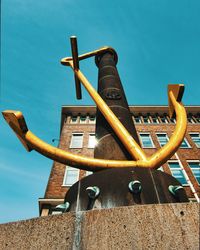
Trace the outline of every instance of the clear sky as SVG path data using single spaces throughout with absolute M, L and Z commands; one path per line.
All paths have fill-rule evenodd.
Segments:
M 80 102 L 75 99 L 75 92 L 73 75 L 71 71 L 60 64 L 60 59 L 71 55 L 69 41 L 70 35 L 77 35 L 80 54 L 107 45 L 112 46 L 118 52 L 119 60 L 118 67 L 121 78 L 129 103 L 135 105 L 167 105 L 167 83 L 185 83 L 186 88 L 183 102 L 187 105 L 199 105 L 200 83 L 200 0 L 126 0 L 122 1 L 71 0 L 50 0 L 46 1 L 24 0 L 1 0 L 1 111 L 7 109 L 19 110 L 23 112 L 28 126 L 35 134 L 50 144 L 53 138 L 59 138 L 60 115 L 61 105 L 72 105 L 93 104 L 87 93 L 83 91 L 83 98 Z M 0 223 L 19 220 L 38 216 L 38 207 L 37 198 L 43 197 L 52 164 L 51 160 L 47 159 L 35 152 L 27 153 L 1 116 L 0 123 Z M 95 87 L 97 79 L 97 69 L 92 59 L 80 63 L 80 67 Z

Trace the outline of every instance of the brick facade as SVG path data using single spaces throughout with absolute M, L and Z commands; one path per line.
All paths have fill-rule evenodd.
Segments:
M 95 133 L 95 124 L 89 124 L 89 117 L 95 115 L 95 107 L 83 106 L 65 106 L 62 108 L 61 127 L 60 140 L 59 147 L 72 152 L 76 154 L 80 154 L 86 156 L 93 157 L 94 153 L 94 149 L 88 148 L 89 133 Z M 174 130 L 175 124 L 170 122 L 170 120 L 167 115 L 167 107 L 163 106 L 148 106 L 132 107 L 131 105 L 130 110 L 136 116 L 141 117 L 142 123 L 136 125 L 136 129 L 138 133 L 150 133 L 152 139 L 155 146 L 155 148 L 144 149 L 146 154 L 149 155 L 153 154 L 160 146 L 157 138 L 156 133 L 166 133 L 170 137 Z M 188 160 L 200 160 L 200 148 L 198 148 L 190 137 L 189 133 L 193 132 L 200 133 L 200 124 L 199 120 L 195 120 L 195 117 L 199 117 L 200 107 L 190 106 L 192 107 L 187 107 L 187 113 L 194 119 L 195 123 L 188 123 L 188 129 L 185 137 L 191 148 L 179 148 L 177 155 L 181 162 L 196 192 L 200 195 L 199 185 L 190 168 L 187 163 Z M 69 187 L 63 186 L 63 182 L 66 166 L 57 162 L 54 162 L 50 175 L 44 198 L 39 200 L 40 212 L 42 212 L 43 207 L 48 205 L 50 207 L 54 206 L 64 199 L 66 193 Z M 70 149 L 70 145 L 72 133 L 83 133 L 83 147 L 78 149 Z M 159 123 L 155 124 L 151 123 L 145 124 L 143 118 L 147 116 L 147 114 L 152 123 L 152 116 L 158 117 Z M 189 197 L 194 198 L 194 196 L 189 185 L 184 186 Z M 166 162 L 162 167 L 165 172 L 171 174 L 170 168 Z M 80 169 L 79 175 L 79 179 L 83 178 L 86 174 L 86 172 Z M 80 123 L 80 116 L 87 116 L 86 123 Z M 160 119 L 164 114 L 169 123 L 162 123 Z M 71 123 L 71 118 L 75 116 L 77 117 L 77 123 Z M 175 154 L 171 159 L 177 160 Z

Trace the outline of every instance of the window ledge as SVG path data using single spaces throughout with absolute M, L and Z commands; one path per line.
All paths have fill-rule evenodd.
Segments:
M 83 147 L 68 147 L 71 149 L 83 149 Z
M 156 147 L 141 147 L 144 149 L 156 149 Z

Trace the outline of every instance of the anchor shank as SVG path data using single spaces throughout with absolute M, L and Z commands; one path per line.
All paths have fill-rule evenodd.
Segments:
M 116 61 L 113 55 L 109 52 L 108 52 L 101 55 L 97 55 L 95 59 L 98 69 L 99 67 L 98 82 L 98 92 L 99 94 L 108 106 L 118 118 L 138 144 L 140 145 L 140 143 L 132 118 L 125 95 L 116 66 Z M 98 108 L 97 107 L 96 135 L 99 144 L 95 147 L 94 156 L 96 158 L 121 160 L 130 159 L 134 159 L 132 157 L 118 138 L 113 130 Z

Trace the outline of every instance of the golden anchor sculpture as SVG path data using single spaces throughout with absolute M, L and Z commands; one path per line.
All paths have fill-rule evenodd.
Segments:
M 27 126 L 23 115 L 21 111 L 7 110 L 2 112 L 5 119 L 10 126 L 14 131 L 26 149 L 28 151 L 35 150 L 41 154 L 55 161 L 81 169 L 95 172 L 101 170 L 109 168 L 132 167 L 140 167 L 153 169 L 157 169 L 164 163 L 171 158 L 171 157 L 177 150 L 183 141 L 187 127 L 187 117 L 185 109 L 181 101 L 184 90 L 184 84 L 178 84 L 168 85 L 169 117 L 176 115 L 176 126 L 173 134 L 167 143 L 155 153 L 151 156 L 147 156 L 143 150 L 134 139 L 108 106 L 93 87 L 79 68 L 79 61 L 107 52 L 112 52 L 117 58 L 117 55 L 114 49 L 110 47 L 103 47 L 94 51 L 80 55 L 78 55 L 77 42 L 76 36 L 71 38 L 72 57 L 66 57 L 61 60 L 61 64 L 71 67 L 74 72 L 76 87 L 76 94 L 78 99 L 81 99 L 80 82 L 83 85 L 90 95 L 105 118 L 108 122 L 120 140 L 134 160 L 110 160 L 91 158 L 74 154 L 70 152 L 55 147 L 44 142 L 30 131 Z

